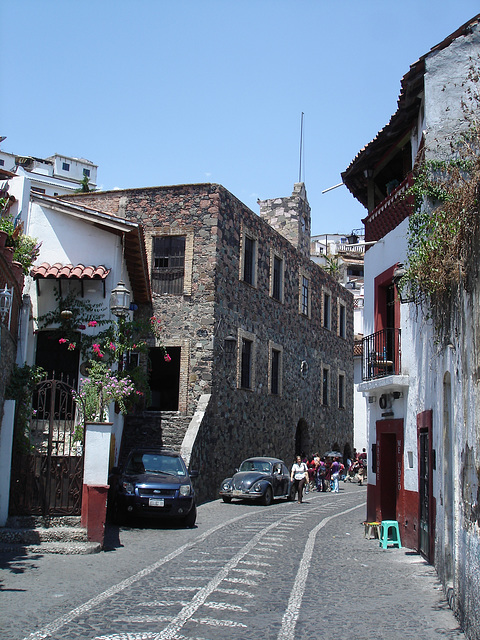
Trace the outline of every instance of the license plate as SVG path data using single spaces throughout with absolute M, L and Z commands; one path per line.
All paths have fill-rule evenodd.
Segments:
M 164 499 L 158 499 L 150 498 L 149 501 L 149 506 L 152 507 L 164 507 Z
M 234 489 L 232 492 L 234 496 L 238 496 L 242 494 L 242 491 L 237 489 Z

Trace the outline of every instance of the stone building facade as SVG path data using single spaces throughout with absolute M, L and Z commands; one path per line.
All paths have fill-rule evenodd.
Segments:
M 303 183 L 296 185 L 291 198 L 278 199 L 288 216 L 281 214 L 271 200 L 262 203 L 259 217 L 219 184 L 198 184 L 82 194 L 71 197 L 89 207 L 143 224 L 150 263 L 154 314 L 162 320 L 164 344 L 172 360 L 165 364 L 158 344 L 151 347 L 152 408 L 161 414 L 163 443 L 181 449 L 193 469 L 200 469 L 199 500 L 216 497 L 222 478 L 230 474 L 243 458 L 253 455 L 279 456 L 289 464 L 297 451 L 311 453 L 337 447 L 353 447 L 353 295 L 309 259 L 310 211 Z M 157 390 L 155 377 L 163 382 Z M 174 245 L 181 248 L 175 255 Z

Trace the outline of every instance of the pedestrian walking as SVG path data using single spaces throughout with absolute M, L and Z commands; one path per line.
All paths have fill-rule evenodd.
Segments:
M 359 475 L 360 477 L 359 484 L 362 485 L 367 476 L 367 455 L 366 450 L 367 449 L 363 448 L 362 453 L 358 455 L 359 469 Z
M 326 474 L 326 468 L 325 457 L 321 458 L 317 468 L 317 492 L 326 492 L 327 490 L 326 482 L 325 478 Z
M 341 467 L 338 458 L 334 458 L 334 460 L 331 466 L 331 472 L 332 488 L 332 492 L 339 493 L 339 481 L 340 471 Z
M 302 462 L 302 459 L 300 455 L 296 455 L 296 462 L 292 465 L 291 472 L 291 479 L 295 487 L 295 491 L 298 495 L 298 503 L 302 503 L 303 493 L 303 489 L 305 484 L 309 479 L 307 466 L 305 462 Z

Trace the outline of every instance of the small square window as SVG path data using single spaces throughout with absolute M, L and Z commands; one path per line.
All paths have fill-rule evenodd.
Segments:
M 5 161 L 2 159 L 0 159 L 0 166 L 4 166 L 5 165 Z
M 83 175 L 87 177 L 90 177 L 90 170 L 85 168 L 83 170 Z
M 65 162 L 62 165 L 62 170 L 67 171 L 71 170 L 70 169 L 70 164 Z
M 152 274 L 152 292 L 160 294 L 166 293 L 177 295 L 182 295 L 184 288 L 185 258 L 185 236 L 158 236 L 153 238 Z

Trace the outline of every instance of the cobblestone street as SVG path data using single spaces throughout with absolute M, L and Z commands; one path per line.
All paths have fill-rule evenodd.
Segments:
M 53 638 L 57 640 L 137 640 L 168 639 L 211 640 L 301 640 L 339 636 L 365 640 L 372 638 L 430 640 L 437 638 L 463 638 L 433 570 L 418 554 L 406 549 L 380 549 L 377 540 L 364 538 L 365 486 L 342 484 L 340 494 L 309 493 L 304 503 L 280 502 L 269 507 L 216 501 L 200 506 L 196 529 L 187 530 L 148 524 L 109 531 L 109 550 L 93 556 L 2 557 L 1 637 L 13 640 Z

